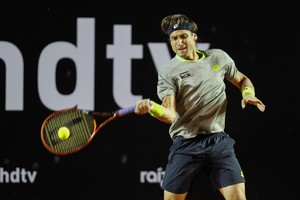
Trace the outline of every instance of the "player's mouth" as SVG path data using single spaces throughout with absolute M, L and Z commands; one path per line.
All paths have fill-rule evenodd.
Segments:
M 185 52 L 187 48 L 185 47 L 183 48 L 178 48 L 178 51 L 181 52 Z
M 182 47 L 181 45 L 178 49 L 178 50 L 182 50 L 186 49 L 186 46 Z

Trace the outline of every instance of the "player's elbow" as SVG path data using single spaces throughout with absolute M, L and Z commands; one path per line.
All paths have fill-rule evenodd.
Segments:
M 169 114 L 171 115 L 166 115 L 162 116 L 160 120 L 168 124 L 172 124 L 176 119 L 176 115 L 174 114 Z

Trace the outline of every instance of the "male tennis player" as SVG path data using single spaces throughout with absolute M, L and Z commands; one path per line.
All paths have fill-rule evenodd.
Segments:
M 235 140 L 224 131 L 225 125 L 226 106 L 227 102 L 225 90 L 225 84 L 224 80 L 227 80 L 238 88 L 241 93 L 241 107 L 245 108 L 246 104 L 251 104 L 257 107 L 262 113 L 265 109 L 265 105 L 255 95 L 255 90 L 253 85 L 249 78 L 238 70 L 233 60 L 227 53 L 220 49 L 212 49 L 205 51 L 196 49 L 197 33 L 198 29 L 197 24 L 185 15 L 181 14 L 173 14 L 162 19 L 161 26 L 162 31 L 168 35 L 170 44 L 175 55 L 158 73 L 157 93 L 162 102 L 161 106 L 147 98 L 137 102 L 135 112 L 137 114 L 145 114 L 149 112 L 152 116 L 166 123 L 171 123 L 169 134 L 173 141 L 168 158 L 168 163 L 165 170 L 165 174 L 162 185 L 164 192 L 164 200 L 184 200 L 186 197 L 194 179 L 203 171 L 209 176 L 212 185 L 215 190 L 219 190 L 226 200 L 246 200 L 245 187 L 245 178 L 239 162 L 235 154 L 234 148 Z

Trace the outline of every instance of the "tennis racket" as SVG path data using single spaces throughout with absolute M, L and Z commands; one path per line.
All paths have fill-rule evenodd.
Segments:
M 41 139 L 43 144 L 47 150 L 54 154 L 59 155 L 66 155 L 71 154 L 77 152 L 82 149 L 90 143 L 95 135 L 106 125 L 110 122 L 115 119 L 134 112 L 135 108 L 135 105 L 130 107 L 117 110 L 117 111 L 109 113 L 107 112 L 97 112 L 80 109 L 76 108 L 72 108 L 56 111 L 49 115 L 44 121 L 41 128 Z M 98 126 L 96 118 L 100 118 L 104 118 L 104 121 Z

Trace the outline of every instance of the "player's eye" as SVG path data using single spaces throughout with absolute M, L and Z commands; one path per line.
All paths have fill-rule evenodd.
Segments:
M 182 39 L 184 39 L 188 38 L 188 34 L 183 34 L 179 37 Z
M 179 38 L 176 36 L 172 37 L 171 38 L 172 41 L 175 41 Z

